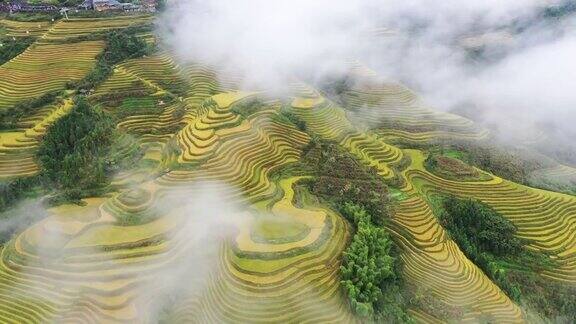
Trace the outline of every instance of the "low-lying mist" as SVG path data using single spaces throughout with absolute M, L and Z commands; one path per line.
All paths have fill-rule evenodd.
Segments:
M 247 0 L 176 1 L 171 2 L 159 22 L 158 30 L 167 45 L 182 62 L 196 62 L 213 66 L 226 73 L 231 72 L 241 75 L 246 88 L 262 88 L 285 92 L 290 81 L 297 77 L 310 83 L 328 76 L 345 74 L 349 60 L 358 60 L 375 70 L 385 79 L 404 83 L 421 95 L 425 103 L 442 110 L 456 112 L 491 126 L 502 138 L 515 140 L 537 136 L 542 129 L 554 129 L 557 138 L 573 137 L 574 109 L 576 94 L 572 89 L 576 82 L 575 65 L 576 47 L 575 18 L 569 1 L 551 0 L 475 0 L 471 1 L 451 0 L 436 2 L 420 0 L 367 0 L 329 1 L 281 0 L 277 1 Z

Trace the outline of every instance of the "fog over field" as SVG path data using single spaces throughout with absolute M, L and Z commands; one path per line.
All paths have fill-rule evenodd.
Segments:
M 242 73 L 247 88 L 259 86 L 281 91 L 294 75 L 312 81 L 345 71 L 344 60 L 357 59 L 379 72 L 384 78 L 405 83 L 436 109 L 458 111 L 499 129 L 503 135 L 533 136 L 535 124 L 544 125 L 566 135 L 575 135 L 571 130 L 574 116 L 576 74 L 568 72 L 576 70 L 576 39 L 574 14 L 553 18 L 545 15 L 545 7 L 556 8 L 567 3 L 560 1 L 527 0 L 450 1 L 398 0 L 379 1 L 369 0 L 333 1 L 282 0 L 273 2 L 260 0 L 217 0 L 213 1 L 173 1 L 160 22 L 160 29 L 167 42 L 183 61 L 194 61 L 218 66 L 222 69 Z M 384 29 L 390 33 L 377 33 L 373 33 Z
M 94 5 L 90 10 L 68 10 L 77 0 L 32 7 L 0 3 L 0 231 L 0 323 L 287 323 L 576 323 L 576 171 L 576 0 L 164 0 Z

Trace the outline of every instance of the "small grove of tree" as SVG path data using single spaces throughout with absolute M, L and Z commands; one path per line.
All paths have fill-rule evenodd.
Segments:
M 348 109 L 349 107 L 345 99 L 344 95 L 348 93 L 352 90 L 355 80 L 349 76 L 328 76 L 316 82 L 316 86 L 319 88 L 334 101 Z
M 239 103 L 235 103 L 231 108 L 232 112 L 233 112 L 245 118 L 247 118 L 258 111 L 266 108 L 266 104 L 258 98 L 248 98 L 250 99 L 240 101 Z
M 471 260 L 487 273 L 489 277 L 497 282 L 501 288 L 505 290 L 509 296 L 516 300 L 520 299 L 520 288 L 508 282 L 502 277 L 501 264 L 497 261 L 506 259 L 510 260 L 519 256 L 523 246 L 521 241 L 515 236 L 516 228 L 510 221 L 504 218 L 491 208 L 478 201 L 470 199 L 459 199 L 453 196 L 447 196 L 442 202 L 443 212 L 439 214 L 440 222 L 448 231 L 451 237 Z
M 372 221 L 378 225 L 383 225 L 389 217 L 389 203 L 388 188 L 376 171 L 363 165 L 347 152 L 343 150 L 335 143 L 313 138 L 304 150 L 301 162 L 304 168 L 309 169 L 315 176 L 315 180 L 307 182 L 308 189 L 316 196 L 323 199 L 339 209 L 348 201 L 362 206 L 372 217 Z
M 18 127 L 17 123 L 19 122 L 22 117 L 28 116 L 36 110 L 53 102 L 61 95 L 61 91 L 53 91 L 45 94 L 37 98 L 26 100 L 19 103 L 4 110 L 0 110 L 0 130 L 13 129 Z
M 39 176 L 32 177 L 18 177 L 18 178 L 0 181 L 0 214 L 6 210 L 11 207 L 21 199 L 26 196 L 33 196 L 30 191 L 37 187 L 41 184 L 41 180 Z
M 470 199 L 459 199 L 453 196 L 448 196 L 441 200 L 442 208 L 438 213 L 441 224 L 447 229 L 451 237 L 459 246 L 465 254 L 514 300 L 535 310 L 549 319 L 566 318 L 573 322 L 576 318 L 576 288 L 552 282 L 541 277 L 538 273 L 542 270 L 555 265 L 547 255 L 526 249 L 525 245 L 529 242 L 520 239 L 516 236 L 517 230 L 514 224 L 490 207 L 476 200 Z
M 304 131 L 305 132 L 307 128 L 306 122 L 299 117 L 291 111 L 288 109 L 283 108 L 280 112 L 279 114 L 274 116 L 274 120 L 283 123 L 288 124 L 292 124 L 297 127 L 300 131 Z
M 393 243 L 384 229 L 371 224 L 370 216 L 364 209 L 357 205 L 346 203 L 344 207 L 344 215 L 353 219 L 357 229 L 350 245 L 344 253 L 343 262 L 341 269 L 342 284 L 346 292 L 354 312 L 362 317 L 374 316 L 374 307 L 379 299 L 384 296 L 381 288 L 386 280 L 395 280 L 394 264 L 396 259 L 390 255 Z
M 59 119 L 48 129 L 38 150 L 38 159 L 42 168 L 43 174 L 55 189 L 60 191 L 66 199 L 76 200 L 84 197 L 84 191 L 100 188 L 107 184 L 107 162 L 106 157 L 115 138 L 115 132 L 113 120 L 96 107 L 91 107 L 83 97 L 78 97 L 74 106 L 69 114 Z
M 138 58 L 147 55 L 152 51 L 152 47 L 136 35 L 129 29 L 124 30 L 115 30 L 108 33 L 104 36 L 106 44 L 104 51 L 98 56 L 96 65 L 92 71 L 82 80 L 77 82 L 70 82 L 67 87 L 85 91 L 91 90 L 101 83 L 105 81 L 112 72 L 114 65 L 129 59 Z
M 469 199 L 462 200 L 450 195 L 443 203 L 445 212 L 442 217 L 442 222 L 449 230 L 451 235 L 458 241 L 465 242 L 470 245 L 467 249 L 473 249 L 477 253 L 486 252 L 496 256 L 507 255 L 516 255 L 522 250 L 523 244 L 515 235 L 517 230 L 513 223 L 499 214 L 491 208 L 475 200 Z
M 34 37 L 19 37 L 15 39 L 8 37 L 0 38 L 0 44 L 3 44 L 0 47 L 0 65 L 5 63 L 12 59 L 26 50 L 34 41 Z
M 450 144 L 451 148 L 467 153 L 463 157 L 464 162 L 509 180 L 519 183 L 529 185 L 528 181 L 530 173 L 536 170 L 549 166 L 546 161 L 543 160 L 529 151 L 509 146 L 502 146 L 497 143 L 486 143 L 480 144 L 463 141 Z
M 401 279 L 400 260 L 397 256 L 399 250 L 385 229 L 373 223 L 371 216 L 362 206 L 346 202 L 341 209 L 344 216 L 349 220 L 353 222 L 356 232 L 349 247 L 345 251 L 341 268 L 342 284 L 354 312 L 362 318 L 377 322 L 390 323 L 411 323 L 412 319 L 405 311 L 413 294 Z
M 53 11 L 49 12 L 17 12 L 10 15 L 7 15 L 5 19 L 16 21 L 29 22 L 42 22 L 49 21 L 53 19 L 56 20 L 61 19 L 62 15 L 57 11 Z
M 360 163 L 352 156 L 333 142 L 313 138 L 303 151 L 303 155 L 296 171 L 315 175 L 314 180 L 304 182 L 305 187 L 314 195 L 335 208 L 352 224 L 356 231 L 351 243 L 344 254 L 341 270 L 342 284 L 354 312 L 368 320 L 374 320 L 380 322 L 412 322 L 406 311 L 410 293 L 401 278 L 400 261 L 397 257 L 398 249 L 383 226 L 388 219 L 390 202 L 387 186 L 375 170 Z
M 141 57 L 149 53 L 150 47 L 144 40 L 133 34 L 132 35 L 129 31 L 117 30 L 109 33 L 106 38 L 106 49 L 103 55 L 104 58 L 109 64 L 114 65 L 129 59 Z

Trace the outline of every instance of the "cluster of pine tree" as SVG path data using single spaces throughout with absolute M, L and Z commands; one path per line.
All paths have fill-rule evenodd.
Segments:
M 396 281 L 395 266 L 395 259 L 391 254 L 393 243 L 385 229 L 373 225 L 370 216 L 362 207 L 347 202 L 343 209 L 343 214 L 355 224 L 356 230 L 351 243 L 344 253 L 341 269 L 342 283 L 355 313 L 363 317 L 373 316 L 375 305 L 384 295 L 382 287 L 388 281 Z

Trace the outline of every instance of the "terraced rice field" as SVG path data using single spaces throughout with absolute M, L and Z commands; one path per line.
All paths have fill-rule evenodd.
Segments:
M 60 117 L 68 113 L 72 106 L 71 100 L 66 100 L 53 105 L 46 106 L 40 109 L 34 114 L 26 118 L 20 122 L 21 129 L 14 131 L 4 132 L 0 132 L 0 180 L 35 175 L 38 171 L 38 167 L 34 158 L 39 142 L 46 131 L 47 127 Z
M 4 109 L 27 99 L 39 97 L 48 92 L 58 90 L 63 90 L 67 82 L 81 80 L 91 69 L 99 52 L 103 49 L 104 43 L 100 41 L 87 41 L 78 43 L 64 44 L 34 44 L 18 56 L 0 67 L 0 109 Z
M 5 28 L 5 36 L 12 37 L 35 36 L 42 36 L 49 28 L 54 23 L 50 21 L 30 22 L 26 22 L 16 21 L 5 19 L 0 19 L 0 27 Z
M 104 32 L 113 29 L 118 29 L 146 24 L 152 22 L 153 16 L 118 16 L 120 17 L 108 18 L 73 18 L 66 20 L 60 20 L 52 26 L 46 33 L 42 35 L 42 41 L 61 41 L 70 38 L 84 36 L 96 33 Z
M 446 192 L 461 196 L 477 198 L 486 203 L 514 222 L 518 229 L 519 236 L 531 240 L 533 248 L 551 253 L 561 264 L 554 272 L 546 272 L 542 275 L 571 283 L 576 279 L 576 243 L 574 233 L 576 222 L 576 197 L 535 189 L 515 184 L 495 176 L 491 181 L 469 183 L 449 181 L 432 175 L 424 171 L 422 164 L 423 158 L 415 155 L 415 169 L 407 172 L 411 183 L 415 183 L 423 195 L 428 195 L 438 192 Z
M 117 127 L 137 139 L 148 166 L 117 175 L 113 182 L 115 191 L 104 197 L 85 199 L 86 206 L 66 205 L 48 209 L 49 216 L 32 225 L 0 248 L 0 323 L 154 322 L 167 307 L 174 322 L 257 323 L 288 322 L 356 322 L 338 283 L 341 255 L 352 235 L 351 225 L 327 206 L 299 199 L 295 187 L 309 176 L 285 174 L 285 167 L 298 160 L 312 136 L 334 141 L 368 167 L 374 168 L 385 182 L 395 180 L 404 198 L 396 204 L 388 229 L 400 247 L 404 278 L 431 298 L 462 313 L 452 321 L 476 323 L 487 318 L 497 323 L 520 323 L 526 320 L 520 308 L 463 254 L 437 220 L 427 199 L 440 192 L 476 198 L 493 207 L 517 225 L 520 236 L 534 241 L 530 248 L 548 252 L 558 261 L 558 268 L 545 271 L 541 276 L 570 285 L 576 284 L 576 197 L 525 187 L 491 175 L 486 181 L 464 182 L 445 180 L 425 170 L 423 151 L 396 147 L 397 142 L 423 143 L 456 137 L 480 140 L 490 135 L 465 118 L 435 111 L 421 103 L 414 93 L 402 85 L 384 82 L 368 69 L 355 63 L 351 73 L 361 80 L 339 104 L 323 96 L 320 91 L 298 81 L 290 85 L 291 98 L 270 99 L 259 92 L 239 91 L 237 78 L 217 78 L 215 69 L 197 64 L 180 67 L 166 51 L 145 58 L 129 60 L 114 67 L 113 74 L 88 97 L 118 119 Z M 39 42 L 0 68 L 0 110 L 52 90 L 63 89 L 66 82 L 80 79 L 90 70 L 104 43 L 92 41 L 64 44 L 57 41 L 111 29 L 150 22 L 150 17 L 123 17 L 112 19 L 76 19 L 43 25 Z M 68 112 L 72 104 L 69 97 L 41 108 L 18 122 L 18 129 L 0 133 L 0 180 L 31 176 L 39 171 L 33 155 L 48 125 Z M 306 123 L 305 131 L 277 119 L 281 105 Z M 235 109 L 255 97 L 261 99 L 265 107 L 245 117 Z M 426 310 L 414 308 L 409 311 L 417 323 L 444 323 Z M 567 167 L 545 172 L 562 175 L 574 171 Z M 234 215 L 235 222 L 220 218 L 226 213 Z M 111 100 L 122 94 L 120 101 Z
M 363 66 L 356 63 L 351 65 L 351 75 L 363 81 L 344 93 L 343 100 L 348 110 L 348 117 L 357 124 L 372 130 L 390 142 L 399 141 L 418 144 L 428 143 L 435 140 L 450 139 L 458 139 L 479 140 L 486 139 L 489 135 L 488 131 L 477 126 L 471 120 L 452 114 L 439 112 L 426 106 L 412 91 L 400 84 L 385 82 L 372 71 Z

